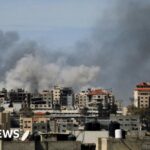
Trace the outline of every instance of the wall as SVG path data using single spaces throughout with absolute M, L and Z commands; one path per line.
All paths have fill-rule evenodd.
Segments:
M 15 141 L 11 142 L 5 141 L 2 144 L 2 149 L 0 145 L 0 150 L 75 150 L 81 150 L 81 144 L 80 142 L 72 141 L 64 141 L 48 142 L 37 142 L 36 144 L 33 142 L 13 142 Z
M 3 142 L 2 146 L 2 150 L 34 150 L 35 145 L 34 142 Z

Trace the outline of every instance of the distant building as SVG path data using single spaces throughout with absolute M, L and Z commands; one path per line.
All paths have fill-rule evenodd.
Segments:
M 86 91 L 82 91 L 76 94 L 75 97 L 75 105 L 80 108 L 88 107 L 89 99 L 89 95 L 88 97 L 89 92 L 87 89 Z
M 10 128 L 10 113 L 2 112 L 0 112 L 0 129 L 9 130 Z
M 31 98 L 30 107 L 32 110 L 47 110 L 52 109 L 52 105 L 50 101 L 49 103 L 49 99 L 48 101 L 43 99 L 42 97 L 33 97 L 35 98 Z
M 20 117 L 20 130 L 24 132 L 26 131 L 30 131 L 32 134 L 32 127 L 33 121 L 32 117 Z
M 74 103 L 74 96 L 73 89 L 70 87 L 63 87 L 61 90 L 60 99 L 60 103 L 61 107 L 65 106 L 63 107 L 69 107 L 67 108 L 71 107 L 69 108 L 73 107 Z
M 34 116 L 30 117 L 22 116 L 20 116 L 20 130 L 24 132 L 28 130 L 32 133 L 32 132 L 36 131 L 40 131 L 44 133 L 46 133 L 48 130 L 49 120 L 50 119 L 46 117 L 45 114 L 46 113 L 35 113 Z
M 144 82 L 137 84 L 135 89 L 134 90 L 134 106 L 140 108 L 150 108 L 150 82 Z
M 140 130 L 141 125 L 140 120 L 140 116 L 136 115 L 125 115 L 127 116 L 119 115 L 111 115 L 110 117 L 110 121 L 114 121 L 113 122 L 115 121 L 119 123 L 120 124 L 120 128 L 126 131 L 139 130 Z
M 2 103 L 8 99 L 8 95 L 6 94 L 8 94 L 6 89 L 4 87 L 1 92 L 0 90 L 0 103 Z
M 49 90 L 44 90 L 39 94 L 41 94 L 41 98 L 42 97 L 44 101 L 46 101 L 50 108 L 51 107 L 52 109 L 52 92 Z
M 88 106 L 90 107 L 94 107 L 97 108 L 99 104 L 101 104 L 103 109 L 107 109 L 109 104 L 110 108 L 113 104 L 114 106 L 115 100 L 115 98 L 111 91 L 106 90 L 102 89 L 91 89 L 88 95 L 89 97 L 89 102 Z
M 13 102 L 20 102 L 21 103 L 25 100 L 26 96 L 26 92 L 22 89 L 18 89 L 15 91 L 16 90 L 11 90 L 9 93 L 9 99 Z
M 52 93 L 53 105 L 59 104 L 60 106 L 60 101 L 61 91 L 61 87 L 57 86 L 54 86 L 53 90 L 52 88 Z

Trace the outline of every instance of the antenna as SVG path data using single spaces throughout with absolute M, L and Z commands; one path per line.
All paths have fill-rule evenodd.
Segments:
M 23 135 L 21 139 L 21 141 L 25 141 L 29 135 L 30 131 L 28 129 Z

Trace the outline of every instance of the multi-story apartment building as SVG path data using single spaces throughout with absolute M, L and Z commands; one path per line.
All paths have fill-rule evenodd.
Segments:
M 22 89 L 17 89 L 17 91 L 13 90 L 12 89 L 9 93 L 9 99 L 13 102 L 20 102 L 21 103 L 25 100 L 26 96 L 26 92 Z
M 107 109 L 108 105 L 112 106 L 114 104 L 115 100 L 115 98 L 113 94 L 112 95 L 112 91 L 110 91 L 102 89 L 91 89 L 89 92 L 88 97 L 89 95 L 89 102 L 88 106 L 90 107 L 94 107 L 97 108 L 99 104 L 102 104 L 103 109 Z
M 32 117 L 20 117 L 20 130 L 24 132 L 26 131 L 30 131 L 32 134 L 32 127 L 33 121 Z
M 10 114 L 5 112 L 0 112 L 0 129 L 9 130 L 10 128 Z
M 0 90 L 0 103 L 2 103 L 8 99 L 8 94 L 7 96 L 8 92 L 7 94 L 7 89 L 3 88 L 1 92 Z
M 52 109 L 52 104 L 49 102 L 45 100 L 44 101 L 42 97 L 33 97 L 35 98 L 31 98 L 30 107 L 32 110 L 47 110 Z
M 21 109 L 22 103 L 24 105 L 25 103 L 26 107 L 29 107 L 30 105 L 31 93 L 29 93 L 25 91 L 22 89 L 18 89 L 16 90 L 12 90 L 8 92 L 8 100 L 12 103 L 15 110 L 15 111 L 19 111 Z
M 136 130 L 140 130 L 141 126 L 140 120 L 140 116 L 136 115 L 125 115 L 127 116 L 119 115 L 111 115 L 110 117 L 110 121 L 115 121 L 119 123 L 120 124 L 120 128 L 126 131 Z
M 20 130 L 24 132 L 28 130 L 29 131 L 32 133 L 32 132 L 36 131 L 47 132 L 48 128 L 49 118 L 46 117 L 44 113 L 35 113 L 34 116 L 26 117 L 28 116 L 20 116 Z
M 44 99 L 42 100 L 46 100 L 47 102 L 51 102 L 52 100 L 52 92 L 48 90 L 43 90 L 40 94 L 42 95 L 40 96 Z
M 59 104 L 60 106 L 60 101 L 61 91 L 61 87 L 57 86 L 54 86 L 53 90 L 52 88 L 52 96 L 54 106 L 55 104 Z
M 82 91 L 76 94 L 75 97 L 75 105 L 80 108 L 88 107 L 89 98 L 88 93 L 89 95 L 89 91 L 87 89 L 86 91 Z
M 57 106 L 58 104 L 61 108 L 68 107 L 72 107 L 74 104 L 74 93 L 72 88 L 70 87 L 64 87 L 54 86 L 54 87 L 51 92 L 52 96 L 52 102 L 55 109 L 56 104 Z
M 68 108 L 73 106 L 74 104 L 74 96 L 73 89 L 70 87 L 63 87 L 61 90 L 60 101 L 60 105 L 63 107 L 68 107 Z
M 150 106 L 150 82 L 144 82 L 137 84 L 134 90 L 134 106 L 140 108 L 149 108 Z

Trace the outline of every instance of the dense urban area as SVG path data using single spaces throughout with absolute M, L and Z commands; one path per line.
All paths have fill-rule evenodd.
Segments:
M 75 92 L 72 87 L 65 87 L 55 86 L 49 89 L 39 92 L 35 91 L 34 94 L 23 89 L 17 89 L 8 90 L 4 88 L 0 91 L 0 128 L 4 130 L 19 130 L 20 137 L 18 139 L 14 139 L 11 137 L 6 139 L 1 138 L 0 150 L 22 149 L 39 150 L 47 150 L 51 149 L 54 150 L 58 149 L 63 150 L 104 150 L 119 149 L 124 150 L 128 149 L 133 150 L 146 150 L 150 149 L 150 82 L 142 82 L 137 84 L 131 93 L 133 93 L 133 98 L 130 99 L 131 103 L 127 106 L 123 106 L 122 101 L 117 100 L 112 90 L 110 90 L 99 88 L 90 88 L 83 91 Z

